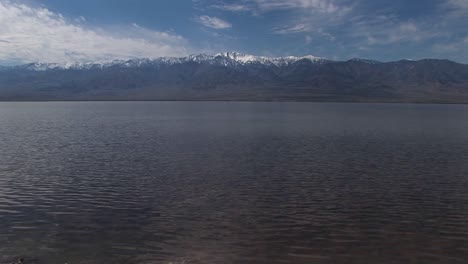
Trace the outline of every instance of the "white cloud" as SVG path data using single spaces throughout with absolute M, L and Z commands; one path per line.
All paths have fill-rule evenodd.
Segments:
M 464 17 L 468 17 L 468 1 L 466 0 L 442 0 L 439 6 L 439 9 L 444 15 L 443 19 L 458 19 Z
M 433 50 L 438 53 L 452 53 L 456 52 L 460 50 L 460 43 L 444 43 L 442 44 L 438 43 L 433 45 Z
M 236 12 L 251 11 L 251 7 L 248 6 L 243 4 L 226 4 L 222 5 L 214 5 L 211 7 L 218 9 L 226 11 Z
M 87 21 L 85 17 L 81 16 L 79 16 L 79 17 L 75 19 L 75 22 L 79 23 L 86 22 Z
M 298 23 L 300 24 L 290 25 L 292 26 L 278 27 L 273 29 L 273 33 L 278 34 L 288 34 L 306 32 L 311 31 L 309 25 L 302 23 Z
M 223 10 L 228 11 L 232 11 L 236 12 L 243 11 L 249 11 L 254 13 L 263 12 L 267 12 L 277 10 L 312 10 L 325 13 L 334 13 L 342 11 L 343 7 L 335 3 L 335 1 L 329 0 L 243 0 L 235 4 L 214 5 L 213 7 Z
M 54 62 L 66 62 L 103 61 L 141 57 L 178 56 L 188 54 L 187 42 L 184 38 L 172 33 L 154 31 L 135 25 L 129 26 L 118 32 L 96 28 L 89 28 L 84 25 L 86 19 L 80 16 L 77 20 L 64 18 L 61 14 L 54 13 L 45 8 L 38 8 L 32 7 L 7 0 L 0 0 L 0 58 L 0 62 L 16 62 L 20 63 L 37 61 Z
M 461 55 L 459 54 L 468 52 L 468 37 L 465 38 L 443 43 L 437 43 L 432 46 L 433 50 L 438 53 L 446 54 Z
M 410 33 L 408 34 L 416 33 L 420 31 L 417 25 L 413 22 L 404 22 L 399 24 L 399 29 L 401 33 Z
M 203 26 L 215 29 L 224 29 L 231 28 L 232 26 L 232 24 L 228 22 L 216 17 L 212 17 L 205 15 L 198 17 L 197 21 L 203 25 Z
M 334 26 L 341 21 L 352 11 L 353 7 L 347 0 L 257 0 L 241 0 L 233 4 L 219 4 L 210 6 L 224 11 L 239 12 L 248 12 L 255 16 L 273 12 L 283 12 L 286 16 L 285 21 L 278 21 L 278 25 L 272 27 L 271 32 L 280 35 L 304 33 L 320 35 L 329 39 L 335 38 L 328 33 L 323 34 L 323 28 L 329 28 Z
M 330 0 L 290 0 L 286 1 L 282 0 L 252 0 L 260 9 L 265 11 L 283 9 L 311 9 L 326 13 L 333 13 L 338 12 L 341 8 L 332 1 Z
M 466 0 L 447 0 L 447 4 L 453 7 L 458 8 L 468 9 L 468 1 Z
M 363 40 L 357 43 L 360 45 L 384 45 L 408 42 L 418 42 L 438 37 L 444 34 L 440 32 L 435 28 L 429 27 L 427 23 L 420 21 L 400 21 L 395 15 L 377 15 L 373 16 L 359 16 L 355 17 L 350 21 L 353 25 L 353 29 L 349 36 Z

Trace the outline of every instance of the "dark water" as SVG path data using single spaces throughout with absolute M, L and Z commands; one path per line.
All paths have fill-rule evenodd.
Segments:
M 26 262 L 54 264 L 129 263 L 330 263 L 336 264 L 468 263 L 468 106 L 447 105 L 269 103 L 136 102 L 97 103 L 0 103 L 0 255 L 3 262 L 23 256 Z

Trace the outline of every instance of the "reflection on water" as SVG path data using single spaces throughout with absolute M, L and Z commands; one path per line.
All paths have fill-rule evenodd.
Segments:
M 0 263 L 16 261 L 18 255 L 25 257 L 25 263 L 214 263 L 329 263 L 348 264 L 381 263 L 466 263 L 468 254 L 468 106 L 452 105 L 321 104 L 299 103 L 129 102 L 112 103 L 96 102 L 92 103 L 0 103 Z

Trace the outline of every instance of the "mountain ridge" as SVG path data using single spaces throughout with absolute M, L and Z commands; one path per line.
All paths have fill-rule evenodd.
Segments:
M 217 62 L 226 66 L 232 66 L 232 63 L 226 62 L 227 59 L 242 65 L 255 63 L 267 65 L 282 66 L 295 63 L 302 60 L 307 60 L 316 63 L 349 62 L 361 62 L 369 64 L 379 64 L 384 63 L 407 62 L 430 61 L 448 61 L 459 64 L 468 65 L 463 63 L 453 61 L 446 59 L 438 59 L 428 58 L 417 60 L 402 59 L 397 61 L 390 61 L 384 62 L 370 59 L 354 58 L 347 60 L 333 60 L 322 57 L 318 57 L 313 55 L 295 56 L 282 56 L 276 57 L 260 56 L 236 52 L 219 52 L 221 53 L 209 54 L 202 53 L 179 57 L 173 57 L 135 58 L 124 60 L 118 60 L 98 62 L 65 62 L 61 63 L 53 62 L 40 62 L 40 61 L 11 66 L 0 65 L 0 70 L 5 70 L 20 69 L 41 71 L 57 69 L 61 70 L 70 69 L 90 69 L 103 68 L 117 66 L 136 67 L 151 64 L 177 64 L 190 62 L 205 63 L 212 63 Z
M 345 61 L 335 61 L 313 56 L 293 57 L 267 57 L 228 52 L 210 55 L 200 54 L 177 58 L 168 57 L 124 60 L 102 63 L 59 64 L 55 63 L 34 63 L 17 66 L 0 67 L 0 100 L 227 100 L 276 101 L 399 102 L 456 103 L 468 103 L 468 65 L 462 64 L 447 60 L 427 59 L 414 61 L 406 60 L 383 62 L 358 58 Z
M 55 69 L 73 69 L 104 68 L 118 65 L 131 67 L 140 66 L 145 64 L 158 63 L 174 64 L 190 62 L 195 62 L 200 63 L 217 61 L 226 65 L 224 66 L 229 66 L 230 64 L 228 60 L 241 64 L 256 63 L 279 66 L 294 63 L 301 60 L 308 60 L 313 62 L 330 61 L 329 60 L 311 55 L 299 56 L 287 56 L 275 57 L 259 56 L 235 52 L 222 52 L 224 53 L 208 54 L 194 54 L 183 57 L 166 57 L 144 58 L 136 58 L 125 60 L 116 60 L 104 62 L 86 62 L 82 63 L 76 62 L 57 63 L 53 62 L 35 62 L 13 66 L 0 66 L 0 69 L 25 69 L 41 71 Z

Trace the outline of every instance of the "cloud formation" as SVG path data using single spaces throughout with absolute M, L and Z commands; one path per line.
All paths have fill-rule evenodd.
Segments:
M 83 14 L 80 8 L 71 10 L 49 1 L 48 9 L 20 3 L 41 3 L 43 0 L 0 0 L 0 64 L 13 64 L 37 61 L 54 62 L 71 62 L 104 61 L 142 57 L 181 56 L 202 51 L 210 53 L 231 50 L 235 50 L 262 55 L 296 55 L 313 54 L 334 59 L 345 59 L 355 57 L 364 57 L 382 60 L 433 57 L 468 61 L 468 0 L 416 0 L 410 4 L 404 1 L 368 0 L 192 0 L 183 11 L 178 10 L 180 3 L 169 3 L 149 2 L 135 8 L 136 12 L 128 12 L 123 5 L 114 10 L 99 10 Z M 168 5 L 173 5 L 174 9 L 169 8 L 166 12 L 177 12 L 177 16 L 161 17 L 140 11 L 154 8 L 164 13 Z M 156 31 L 128 21 L 144 21 L 165 28 L 175 28 L 168 32 Z M 107 21 L 108 25 L 114 21 L 127 21 L 125 26 L 121 24 L 102 27 L 92 23 L 97 20 Z M 119 14 L 111 18 L 101 17 L 99 12 L 115 12 Z M 63 9 L 73 13 L 65 18 L 61 13 Z M 101 0 L 104 6 L 112 4 L 114 0 Z M 85 0 L 81 6 L 86 7 L 90 2 Z M 426 4 L 425 8 L 419 8 L 419 3 Z M 190 41 L 180 35 L 188 37 Z
M 36 61 L 65 63 L 64 62 L 108 61 L 118 59 L 126 59 L 140 57 L 178 56 L 187 54 L 190 50 L 187 41 L 181 36 L 171 33 L 150 30 L 136 25 L 128 25 L 123 32 L 113 32 L 99 28 L 91 28 L 84 25 L 86 20 L 83 16 L 76 19 L 68 19 L 45 8 L 32 7 L 7 0 L 0 0 L 0 58 L 0 62 L 4 63 L 13 62 L 32 62 Z
M 453 7 L 458 8 L 468 9 L 468 1 L 464 0 L 447 0 L 447 4 Z
M 325 13 L 335 13 L 340 11 L 341 7 L 337 5 L 331 0 L 290 0 L 286 1 L 280 0 L 252 0 L 260 9 L 266 11 L 282 9 L 306 9 L 310 10 L 310 9 Z
M 332 0 L 286 0 L 288 1 L 280 0 L 243 0 L 236 4 L 222 4 L 214 5 L 216 8 L 227 11 L 243 12 L 248 11 L 256 13 L 259 12 L 268 12 L 276 10 L 290 10 L 299 9 L 314 10 L 319 12 L 328 13 L 334 13 L 342 11 L 342 7 L 338 5 Z
M 375 16 L 360 16 L 352 18 L 351 20 L 354 30 L 349 33 L 349 36 L 357 40 L 359 45 L 368 45 L 372 46 L 379 45 L 387 45 L 391 44 L 412 42 L 417 43 L 425 40 L 442 36 L 444 33 L 440 32 L 434 28 L 427 27 L 427 23 L 410 20 L 403 21 L 391 15 L 379 15 Z
M 204 3 L 212 12 L 229 12 L 233 16 L 248 16 L 251 21 L 258 22 L 261 29 L 267 29 L 262 32 L 265 39 L 273 39 L 279 44 L 277 48 L 268 46 L 261 49 L 276 49 L 278 53 L 284 55 L 285 50 L 301 53 L 305 52 L 336 59 L 346 59 L 354 57 L 365 57 L 383 60 L 396 60 L 403 57 L 416 59 L 421 58 L 447 58 L 459 61 L 468 59 L 468 40 L 467 36 L 468 10 L 468 0 L 436 0 L 432 1 L 416 0 L 410 2 L 400 1 L 374 0 L 370 1 L 360 0 L 244 0 L 233 1 L 229 0 L 196 0 Z M 289 44 L 295 41 L 306 40 L 299 44 Z M 420 9 L 418 5 L 426 5 Z
M 256 16 L 276 12 L 281 12 L 290 14 L 288 21 L 278 21 L 280 25 L 272 26 L 271 33 L 281 35 L 303 33 L 316 33 L 323 36 L 327 36 L 330 34 L 324 31 L 324 26 L 329 27 L 333 26 L 344 17 L 349 14 L 353 7 L 349 4 L 347 0 L 290 0 L 286 1 L 282 0 L 242 0 L 235 4 L 223 4 L 217 3 L 211 7 L 224 11 L 241 13 L 246 12 Z
M 278 34 L 290 34 L 297 33 L 306 32 L 310 31 L 310 27 L 307 24 L 303 23 L 298 23 L 298 24 L 280 27 L 273 28 L 273 33 Z
M 216 17 L 212 17 L 205 15 L 198 17 L 197 21 L 204 26 L 207 27 L 215 29 L 227 29 L 232 27 L 232 24 L 226 21 Z

